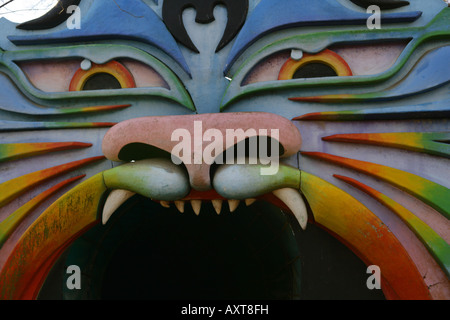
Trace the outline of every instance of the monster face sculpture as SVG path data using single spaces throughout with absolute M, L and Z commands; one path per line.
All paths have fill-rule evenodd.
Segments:
M 289 299 L 330 297 L 324 282 L 342 294 L 335 297 L 361 297 L 361 289 L 371 298 L 404 299 L 450 299 L 450 172 L 449 168 L 450 114 L 450 9 L 445 1 L 281 0 L 86 0 L 61 2 L 44 17 L 19 25 L 0 19 L 0 299 L 32 299 L 58 296 L 65 299 L 96 299 L 113 297 L 112 288 L 120 288 L 121 297 L 170 298 L 216 298 Z M 379 270 L 381 290 L 366 288 L 367 266 Z M 81 288 L 67 286 L 69 265 L 81 269 Z M 366 9 L 377 4 L 381 15 Z M 376 19 L 379 25 L 373 29 L 369 23 Z M 336 266 L 347 266 L 346 273 Z

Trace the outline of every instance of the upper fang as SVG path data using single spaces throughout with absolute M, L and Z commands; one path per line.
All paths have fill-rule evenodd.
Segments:
M 286 204 L 286 205 L 292 212 L 294 214 L 303 230 L 305 230 L 307 225 L 308 218 L 307 209 L 304 201 L 300 193 L 295 189 L 289 188 L 286 188 L 273 191 L 274 195 Z
M 212 200 L 212 204 L 217 214 L 220 215 L 222 209 L 223 201 L 221 200 Z
M 112 191 L 111 192 L 108 197 L 103 208 L 102 217 L 102 223 L 105 225 L 108 221 L 114 212 L 125 202 L 129 199 L 136 194 L 136 193 L 126 190 L 117 189 Z
M 183 201 L 175 201 L 175 204 L 176 208 L 181 212 L 179 213 L 184 213 L 185 207 L 185 202 Z
M 230 212 L 234 212 L 237 208 L 239 205 L 240 201 L 238 200 L 228 200 Z
M 197 216 L 199 215 L 201 210 L 202 202 L 201 200 L 191 200 L 191 205 L 194 211 Z

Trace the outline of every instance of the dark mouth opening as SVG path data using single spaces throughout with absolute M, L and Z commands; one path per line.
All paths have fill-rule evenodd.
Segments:
M 133 299 L 196 299 L 299 299 L 300 277 L 300 264 L 298 248 L 287 215 L 281 214 L 278 208 L 262 203 L 249 207 L 240 207 L 234 213 L 224 212 L 219 216 L 214 210 L 210 202 L 204 202 L 200 216 L 196 216 L 187 205 L 184 215 L 173 208 L 165 209 L 155 202 L 140 196 L 135 196 L 126 203 L 112 216 L 107 225 L 99 225 L 88 232 L 69 248 L 64 259 L 66 265 L 78 264 L 83 272 L 84 288 L 78 292 L 67 290 L 63 293 L 72 298 L 77 294 L 79 298 L 120 300 Z
M 54 266 L 41 291 L 38 299 L 127 300 L 270 300 L 349 298 L 383 299 L 382 292 L 369 291 L 365 285 L 367 277 L 364 264 L 345 247 L 321 229 L 310 224 L 306 232 L 302 231 L 293 217 L 276 206 L 265 201 L 258 201 L 249 207 L 241 204 L 233 214 L 224 209 L 218 216 L 210 201 L 204 201 L 201 213 L 198 217 L 188 205 L 183 215 L 175 207 L 163 208 L 155 201 L 136 195 L 122 205 L 105 225 L 98 224 L 73 243 Z M 69 265 L 78 265 L 82 271 L 81 290 L 69 290 L 66 285 L 67 275 L 66 270 Z
M 106 270 L 102 294 L 103 299 L 127 299 L 132 298 L 161 299 L 290 299 L 298 297 L 299 281 L 299 254 L 287 218 L 270 210 L 254 212 L 256 208 L 239 209 L 233 214 L 223 214 L 218 216 L 210 203 L 204 203 L 201 215 L 197 217 L 189 207 L 183 215 L 173 208 L 165 210 L 157 209 L 154 215 L 154 204 L 147 201 L 139 201 L 131 212 L 122 215 L 119 220 L 130 219 L 132 214 L 137 223 L 130 234 L 119 245 Z M 143 277 L 135 277 L 136 272 Z

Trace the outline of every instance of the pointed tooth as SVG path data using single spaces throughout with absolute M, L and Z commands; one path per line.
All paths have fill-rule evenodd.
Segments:
M 117 189 L 112 191 L 111 192 L 108 197 L 105 203 L 102 214 L 102 222 L 104 226 L 108 221 L 114 212 L 125 202 L 129 199 L 136 194 L 136 193 L 126 190 Z
M 237 208 L 239 206 L 240 202 L 239 200 L 228 200 L 228 201 L 230 212 L 234 212 Z
M 170 202 L 166 201 L 160 201 L 160 204 L 165 208 L 170 208 Z
M 212 200 L 212 203 L 215 210 L 218 215 L 220 215 L 222 209 L 223 201 L 224 200 Z
M 194 211 L 197 216 L 199 215 L 201 210 L 202 202 L 201 200 L 191 200 L 191 205 Z
M 249 198 L 251 199 L 246 199 L 245 202 L 246 206 L 250 206 L 257 201 L 257 199 Z
M 175 201 L 175 204 L 176 208 L 181 212 L 179 213 L 184 213 L 185 207 L 185 202 L 183 201 Z
M 304 201 L 301 195 L 297 190 L 290 188 L 286 188 L 273 191 L 273 194 L 287 205 L 289 209 L 293 212 L 303 230 L 305 230 L 307 225 L 308 218 L 306 206 Z

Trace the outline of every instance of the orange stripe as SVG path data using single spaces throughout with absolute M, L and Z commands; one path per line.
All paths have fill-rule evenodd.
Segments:
M 76 161 L 58 166 L 28 174 L 5 182 L 0 185 L 0 208 L 34 187 L 46 181 L 68 172 L 97 161 L 104 160 L 105 156 L 99 156 Z
M 0 144 L 0 162 L 13 160 L 25 158 L 48 153 L 66 150 L 77 149 L 90 147 L 93 145 L 89 143 L 71 142 L 64 142 L 60 143 L 29 143 L 7 144 Z
M 87 175 L 82 175 L 64 181 L 56 185 L 40 194 L 28 202 L 6 218 L 5 220 L 0 223 L 0 249 L 7 239 L 14 231 L 24 219 L 40 205 L 46 200 L 63 188 L 73 182 L 85 177 Z

